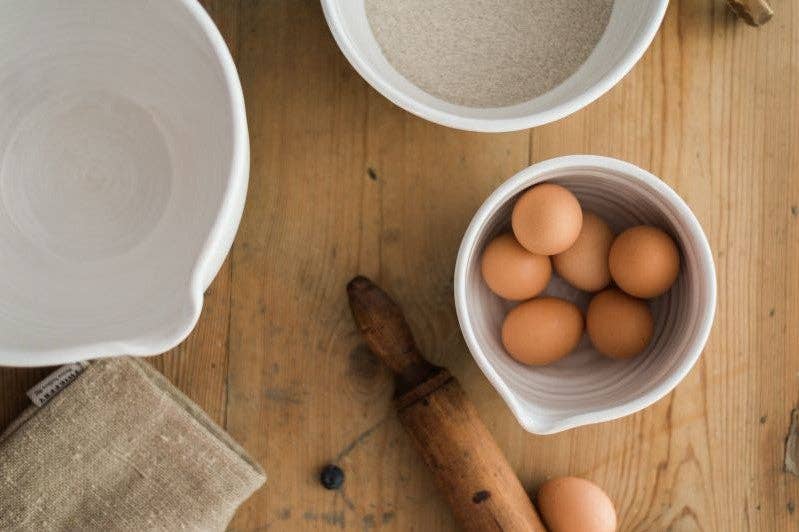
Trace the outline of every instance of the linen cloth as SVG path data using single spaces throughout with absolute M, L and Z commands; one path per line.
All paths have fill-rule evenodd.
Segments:
M 265 482 L 262 468 L 196 405 L 147 363 L 130 356 L 94 361 L 68 386 L 42 406 L 28 408 L 0 437 L 0 531 L 129 531 L 224 530 L 239 505 Z

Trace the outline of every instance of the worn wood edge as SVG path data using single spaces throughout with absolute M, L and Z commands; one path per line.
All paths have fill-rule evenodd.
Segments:
M 353 318 L 362 337 L 371 351 L 379 358 L 395 373 L 397 384 L 397 393 L 402 394 L 425 382 L 437 373 L 438 368 L 427 361 L 419 351 L 409 325 L 399 305 L 381 287 L 365 276 L 358 275 L 347 284 L 346 289 Z
M 727 0 L 728 4 L 734 12 L 748 24 L 755 27 L 760 26 L 768 22 L 773 17 L 774 12 L 767 0 Z
M 395 405 L 398 410 L 402 410 L 421 400 L 454 379 L 448 370 L 441 368 L 435 374 L 426 381 L 420 384 L 414 388 L 404 393 L 400 393 L 395 399 Z
M 449 503 L 451 510 L 463 529 L 470 532 L 501 532 L 508 531 L 545 532 L 545 528 L 532 500 L 460 384 L 455 377 L 447 379 L 442 375 L 440 385 L 398 411 L 398 417 L 416 448 L 432 473 L 436 484 Z M 438 379 L 432 379 L 427 385 L 432 388 Z

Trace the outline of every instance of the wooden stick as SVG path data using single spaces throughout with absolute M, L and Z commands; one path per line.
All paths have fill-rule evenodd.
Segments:
M 445 370 L 429 363 L 420 354 L 400 309 L 391 298 L 366 277 L 356 277 L 347 286 L 350 304 L 355 320 L 368 346 L 397 374 L 398 386 L 395 402 L 399 417 L 418 450 L 432 471 L 436 482 L 463 528 L 469 531 L 546 531 L 526 492 L 456 379 Z
M 373 353 L 377 355 L 397 376 L 398 393 L 404 393 L 419 383 L 428 379 L 432 374 L 441 369 L 424 360 L 416 345 L 411 332 L 397 304 L 386 305 L 387 295 L 369 279 L 360 276 L 351 280 L 347 287 L 350 305 L 354 318 L 362 336 Z
M 728 0 L 728 3 L 735 13 L 747 23 L 753 26 L 761 26 L 770 20 L 774 13 L 767 0 Z

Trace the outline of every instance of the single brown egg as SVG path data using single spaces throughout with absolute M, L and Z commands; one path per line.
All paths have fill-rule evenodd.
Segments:
M 507 315 L 502 326 L 501 336 L 503 344 L 510 355 L 519 362 L 529 365 L 545 365 L 564 357 L 576 347 L 580 340 L 584 329 L 584 320 L 581 312 L 577 306 L 565 300 L 549 297 L 542 297 L 525 302 L 512 309 Z
M 565 280 L 574 287 L 584 291 L 595 292 L 601 290 L 609 284 L 611 279 L 608 264 L 609 251 L 615 236 L 607 223 L 594 213 L 583 210 L 581 231 L 573 245 L 568 249 L 552 258 L 552 262 L 556 272 Z
M 594 296 L 589 305 L 586 315 L 586 326 L 588 335 L 597 351 L 609 357 L 622 359 L 632 357 L 642 352 L 649 344 L 653 336 L 654 328 L 654 321 L 648 304 L 644 301 L 631 296 L 614 288 L 603 291 Z
M 546 481 L 539 489 L 536 496 L 537 507 L 541 516 L 550 532 L 614 532 L 617 528 L 617 516 L 612 500 L 599 486 L 585 479 L 576 477 L 560 477 Z
M 677 246 L 670 236 L 661 229 L 651 226 L 642 225 L 627 229 L 616 237 L 611 246 L 609 254 L 609 270 L 614 281 L 621 289 L 633 296 L 646 299 L 655 297 L 667 292 L 678 277 L 680 266 L 680 258 Z
M 512 226 L 514 235 L 521 245 L 531 252 L 542 255 L 554 255 L 567 250 L 578 237 L 582 223 L 582 210 L 576 197 L 564 187 L 548 183 L 544 183 L 535 186 L 523 193 L 515 203 L 512 213 Z
M 519 244 L 511 233 L 506 233 L 497 237 L 489 243 L 482 255 L 481 268 L 483 278 L 491 291 L 503 298 L 511 300 L 523 300 L 532 298 L 544 290 L 551 278 L 552 266 L 548 256 L 534 254 L 528 251 Z

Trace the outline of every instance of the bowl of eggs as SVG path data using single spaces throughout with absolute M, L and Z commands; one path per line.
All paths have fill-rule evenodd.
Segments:
M 716 275 L 711 250 L 702 227 L 686 203 L 656 176 L 627 162 L 605 157 L 578 155 L 552 159 L 527 167 L 504 183 L 480 207 L 466 231 L 458 254 L 454 282 L 456 310 L 464 338 L 476 362 L 527 431 L 538 434 L 549 434 L 587 424 L 611 420 L 637 412 L 666 395 L 685 377 L 698 359 L 710 333 L 716 306 Z

